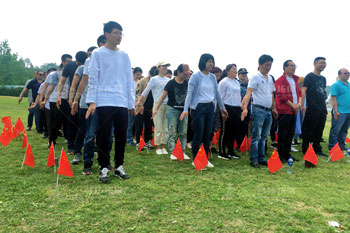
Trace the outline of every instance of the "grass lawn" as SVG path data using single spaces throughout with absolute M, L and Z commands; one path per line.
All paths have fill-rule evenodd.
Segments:
M 124 168 L 132 178 L 124 181 L 112 176 L 109 184 L 98 183 L 98 167 L 95 159 L 93 169 L 93 175 L 89 176 L 82 175 L 83 164 L 72 166 L 74 178 L 60 176 L 60 186 L 56 188 L 56 177 L 52 168 L 47 169 L 46 165 L 48 153 L 47 142 L 33 130 L 28 133 L 28 140 L 31 144 L 35 159 L 35 169 L 26 166 L 21 170 L 24 152 L 21 148 L 22 142 L 19 138 L 12 141 L 6 148 L 0 147 L 0 232 L 334 232 L 338 230 L 342 232 L 350 231 L 350 192 L 350 163 L 346 163 L 346 158 L 336 162 L 327 162 L 326 158 L 320 157 L 317 168 L 305 169 L 303 161 L 293 163 L 293 174 L 288 175 L 285 167 L 273 175 L 269 173 L 268 168 L 254 169 L 249 164 L 249 156 L 241 152 L 242 160 L 225 161 L 217 158 L 215 153 L 211 161 L 216 167 L 202 172 L 197 172 L 189 161 L 170 161 L 168 156 L 157 156 L 154 150 L 138 155 L 135 147 L 126 147 Z M 27 120 L 26 99 L 18 106 L 17 98 L 0 96 L 0 118 L 10 115 L 14 125 L 19 115 L 26 126 Z M 63 138 L 59 138 L 55 156 L 59 156 L 62 146 L 66 149 Z M 343 227 L 339 229 L 328 226 L 327 221 L 338 221 Z M 328 120 L 323 137 L 328 141 L 330 121 Z M 302 153 L 292 153 L 297 158 L 302 159 Z M 269 147 L 267 158 L 273 152 Z M 327 147 L 323 142 L 324 153 Z M 74 156 L 69 155 L 69 161 Z

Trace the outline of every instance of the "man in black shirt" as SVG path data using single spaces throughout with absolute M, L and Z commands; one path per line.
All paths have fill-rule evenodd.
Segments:
M 62 103 L 63 112 L 67 117 L 67 139 L 68 153 L 73 154 L 74 154 L 74 141 L 77 133 L 78 127 L 78 114 L 72 115 L 71 114 L 71 106 L 65 100 L 62 100 L 60 95 L 64 85 L 68 78 L 68 83 L 70 88 L 70 86 L 76 70 L 79 66 L 84 64 L 87 57 L 87 53 L 83 51 L 79 51 L 75 56 L 76 60 L 69 63 L 64 67 L 62 74 L 62 76 L 59 82 L 57 90 L 57 96 L 56 103 L 57 109 L 60 109 Z M 74 98 L 69 98 L 72 99 Z
M 166 97 L 168 96 L 167 106 L 167 110 L 168 130 L 168 146 L 170 153 L 170 159 L 175 160 L 177 159 L 172 153 L 175 147 L 177 141 L 175 138 L 178 133 L 180 140 L 183 152 L 184 152 L 184 159 L 190 159 L 185 153 L 186 144 L 187 140 L 187 118 L 182 119 L 184 120 L 179 120 L 179 118 L 182 113 L 184 109 L 184 105 L 186 97 L 188 84 L 187 77 L 191 76 L 191 72 L 187 64 L 182 64 L 178 66 L 177 70 L 177 75 L 174 79 L 170 80 L 166 85 L 158 102 L 158 104 L 153 112 L 152 118 L 156 115 L 158 110 Z
M 326 65 L 326 59 L 322 57 L 317 57 L 314 61 L 314 71 L 310 73 L 305 77 L 304 81 L 304 85 L 302 89 L 302 101 L 301 103 L 303 112 L 306 108 L 305 116 L 302 127 L 302 131 L 303 139 L 302 148 L 304 155 L 309 147 L 309 143 L 313 143 L 313 148 L 316 154 L 318 155 L 327 157 L 327 155 L 322 152 L 322 148 L 320 144 L 326 120 L 327 114 L 327 110 L 325 101 L 327 97 L 325 89 L 326 87 L 326 78 L 321 75 L 321 72 L 325 69 Z M 313 167 L 314 165 L 306 161 L 305 162 L 305 167 Z M 305 100 L 306 96 L 306 107 L 304 106 Z

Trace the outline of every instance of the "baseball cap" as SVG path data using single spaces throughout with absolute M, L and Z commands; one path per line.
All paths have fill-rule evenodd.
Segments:
M 247 74 L 248 72 L 246 68 L 240 68 L 238 72 L 238 74 Z
M 192 73 L 190 69 L 188 64 L 183 64 L 183 73 L 185 73 L 187 75 L 191 75 Z
M 158 62 L 156 66 L 158 67 L 161 66 L 170 66 L 170 63 L 162 62 Z

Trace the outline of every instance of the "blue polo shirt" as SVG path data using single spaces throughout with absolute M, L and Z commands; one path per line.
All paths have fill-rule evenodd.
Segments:
M 338 112 L 341 113 L 350 113 L 350 86 L 348 81 L 347 80 L 347 85 L 342 82 L 342 81 L 339 80 L 331 86 L 331 96 L 336 96 L 337 101 L 338 105 Z

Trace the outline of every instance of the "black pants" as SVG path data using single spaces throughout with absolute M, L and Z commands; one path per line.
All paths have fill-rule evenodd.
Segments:
M 321 148 L 320 142 L 322 138 L 323 131 L 324 129 L 327 116 L 327 110 L 323 107 L 316 107 L 314 108 L 308 107 L 305 113 L 305 117 L 302 126 L 302 133 L 303 137 L 302 148 L 304 155 L 309 147 L 309 143 L 313 143 L 313 148 L 316 153 L 322 151 L 322 146 Z
M 43 133 L 46 135 L 48 134 L 48 129 L 47 125 L 45 111 L 45 107 L 44 109 L 40 109 L 38 110 L 39 112 L 39 128 L 38 132 Z
M 68 149 L 73 150 L 74 150 L 74 144 L 76 136 L 78 132 L 79 126 L 79 114 L 71 115 L 71 109 L 68 103 L 67 123 L 67 145 Z
M 46 135 L 49 136 L 49 132 L 50 118 L 50 110 L 46 108 L 44 108 L 45 113 L 45 117 L 47 126 L 47 130 Z
M 226 154 L 232 155 L 233 153 L 234 141 L 237 140 L 239 134 L 238 127 L 239 123 L 240 125 L 241 118 L 240 120 L 241 114 L 241 108 L 228 105 L 224 104 L 229 116 L 225 122 L 224 121 L 222 129 L 223 133 L 220 135 L 223 135 L 223 139 L 220 144 L 221 150 L 220 148 L 221 153 L 225 154 L 226 152 L 226 146 L 228 149 L 228 153 Z
M 76 136 L 74 144 L 74 154 L 80 153 L 81 155 L 81 150 L 84 144 L 85 134 L 86 136 L 87 120 L 85 119 L 86 111 L 87 113 L 87 108 L 81 108 L 80 110 L 79 108 L 79 113 L 77 115 L 79 116 L 78 120 L 79 128 L 77 133 Z
M 67 139 L 68 137 L 68 124 L 67 126 L 68 119 L 69 105 L 67 100 L 66 99 L 62 99 L 62 104 L 61 102 L 60 110 L 59 110 L 61 114 L 60 123 L 59 129 L 63 124 L 63 128 L 64 138 Z
M 187 133 L 187 143 L 188 143 L 192 142 L 194 134 L 193 126 L 192 121 L 191 114 L 189 110 L 188 114 L 188 118 Z
M 153 122 L 151 118 L 152 116 L 152 110 L 150 109 L 144 108 L 144 113 L 141 115 L 140 113 L 135 116 L 135 129 L 136 143 L 139 143 L 140 141 L 140 137 L 142 136 L 142 132 L 144 128 L 144 141 L 147 142 L 151 141 L 152 139 L 152 130 Z
M 62 112 L 56 108 L 56 102 L 50 102 L 50 107 L 49 116 L 50 120 L 48 120 L 49 143 L 53 142 L 55 145 L 58 135 L 58 131 L 61 125 L 62 121 Z
M 292 114 L 280 114 L 278 118 L 278 152 L 282 162 L 285 162 L 289 160 L 290 154 L 291 145 L 295 131 L 296 119 L 296 115 Z
M 115 142 L 115 154 L 114 159 L 116 168 L 123 164 L 124 160 L 125 147 L 128 122 L 128 111 L 126 108 L 116 107 L 111 107 L 108 106 L 104 107 L 97 107 L 98 120 L 97 141 L 96 139 L 98 150 L 98 161 L 101 169 L 107 167 L 109 164 L 109 154 L 108 152 L 110 135 L 112 126 L 114 126 Z
M 244 120 L 242 122 L 240 119 L 238 126 L 238 133 L 236 141 L 238 146 L 240 146 L 242 143 L 244 139 L 244 137 L 248 135 L 249 124 L 250 120 L 250 116 L 251 114 L 249 110 L 248 113 Z M 242 111 L 242 109 L 240 113 L 241 115 Z
M 278 124 L 276 119 L 274 118 L 272 118 L 272 122 L 270 132 L 270 137 L 272 142 L 276 141 L 276 133 Z M 267 145 L 266 143 L 265 145 Z

